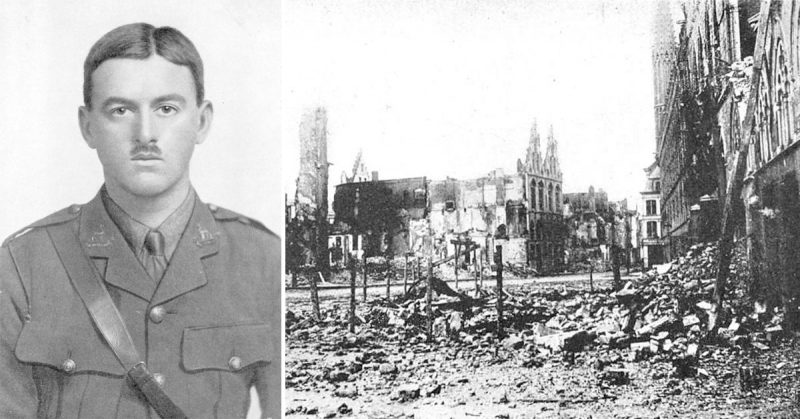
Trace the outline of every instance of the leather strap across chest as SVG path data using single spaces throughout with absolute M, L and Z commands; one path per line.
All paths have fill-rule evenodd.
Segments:
M 131 379 L 157 413 L 163 418 L 186 418 L 185 414 L 168 396 L 147 369 L 146 364 L 139 355 L 122 317 L 110 296 L 99 274 L 90 260 L 84 253 L 80 242 L 68 224 L 47 226 L 47 231 L 73 286 L 83 302 L 97 328 Z

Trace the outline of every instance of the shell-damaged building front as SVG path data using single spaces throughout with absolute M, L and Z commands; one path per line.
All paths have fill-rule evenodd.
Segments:
M 540 138 L 535 123 L 532 128 L 525 161 L 517 160 L 517 173 L 507 174 L 499 168 L 480 178 L 464 180 L 456 179 L 432 180 L 422 177 L 386 180 L 378 180 L 376 175 L 369 181 L 344 183 L 336 186 L 333 205 L 334 217 L 333 234 L 347 235 L 361 240 L 344 240 L 348 242 L 362 243 L 341 250 L 361 249 L 368 255 L 399 256 L 411 251 L 421 254 L 432 254 L 443 257 L 454 252 L 454 239 L 469 240 L 480 245 L 482 253 L 486 258 L 498 243 L 503 245 L 503 261 L 515 264 L 524 264 L 541 273 L 557 272 L 563 270 L 565 229 L 562 214 L 562 177 L 557 154 L 557 144 L 551 128 L 544 155 L 541 151 Z

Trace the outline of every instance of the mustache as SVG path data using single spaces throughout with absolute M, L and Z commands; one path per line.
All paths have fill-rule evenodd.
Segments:
M 137 143 L 131 150 L 130 154 L 133 158 L 133 156 L 142 155 L 151 155 L 160 156 L 162 152 L 159 147 L 155 144 L 147 144 Z

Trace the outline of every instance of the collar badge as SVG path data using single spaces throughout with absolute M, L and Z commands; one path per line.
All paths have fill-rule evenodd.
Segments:
M 197 226 L 198 230 L 198 233 L 195 239 L 195 243 L 198 247 L 202 247 L 207 245 L 211 245 L 216 243 L 216 239 L 215 234 L 204 228 L 202 225 L 198 224 Z
M 110 238 L 106 237 L 104 229 L 102 224 L 98 225 L 99 231 L 92 232 L 86 245 L 88 247 L 106 247 L 111 245 Z

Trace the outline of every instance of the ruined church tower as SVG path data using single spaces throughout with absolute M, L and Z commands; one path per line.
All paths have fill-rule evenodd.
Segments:
M 526 197 L 528 212 L 528 231 L 529 239 L 528 246 L 529 264 L 540 272 L 550 272 L 559 270 L 563 264 L 564 245 L 563 240 L 564 232 L 562 208 L 563 175 L 560 168 L 557 143 L 552 125 L 549 129 L 545 151 L 542 155 L 540 134 L 535 120 L 532 125 L 525 163 L 518 162 L 518 171 L 525 179 Z

